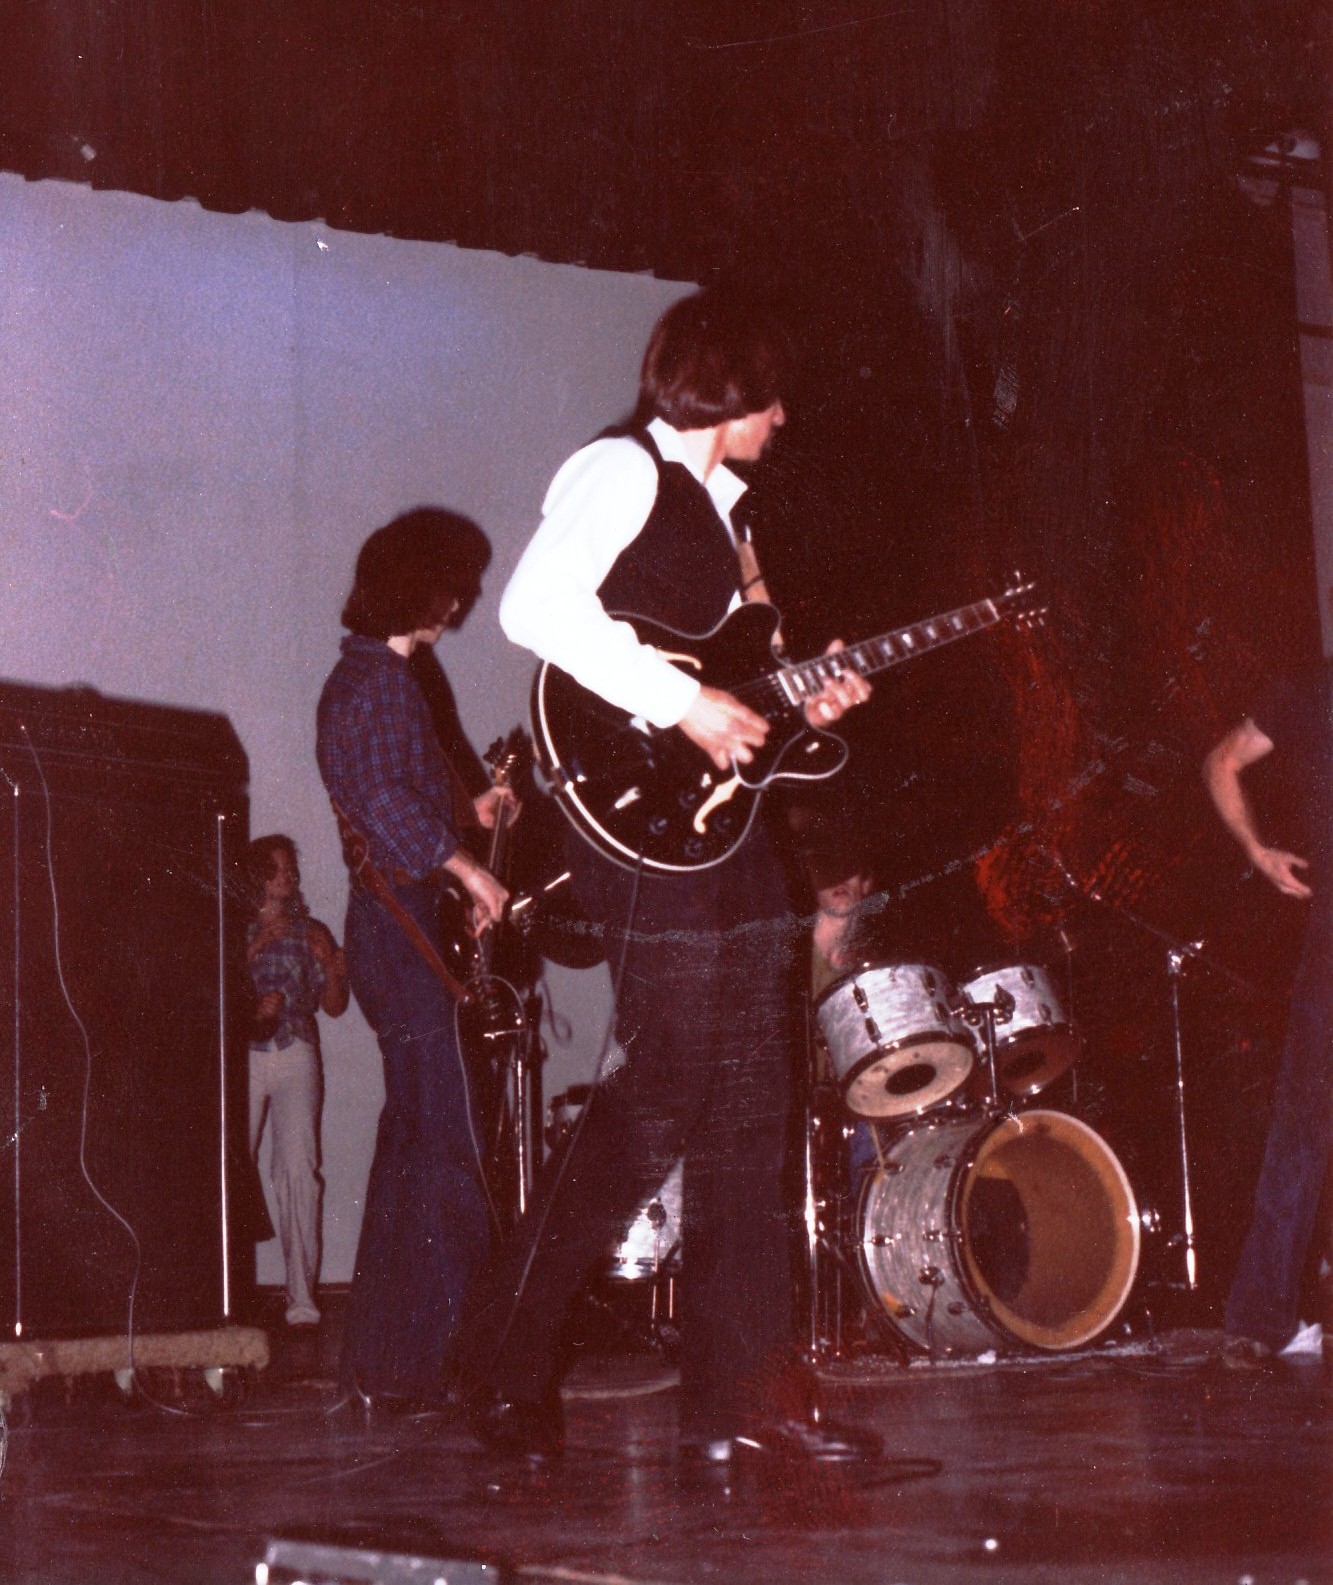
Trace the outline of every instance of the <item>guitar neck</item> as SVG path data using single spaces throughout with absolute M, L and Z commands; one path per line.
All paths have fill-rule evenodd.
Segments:
M 823 655 L 806 662 L 786 666 L 773 677 L 793 705 L 800 705 L 850 668 L 863 676 L 870 676 L 997 624 L 1003 614 L 995 600 L 985 599 L 845 647 L 831 655 Z

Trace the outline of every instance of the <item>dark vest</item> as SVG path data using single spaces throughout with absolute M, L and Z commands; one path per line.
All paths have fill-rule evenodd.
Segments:
M 682 464 L 664 461 L 649 433 L 634 430 L 628 435 L 650 454 L 658 472 L 658 486 L 654 504 L 641 532 L 616 560 L 599 588 L 599 597 L 608 611 L 642 616 L 689 634 L 705 634 L 721 622 L 738 587 L 739 576 L 734 546 L 707 491 Z

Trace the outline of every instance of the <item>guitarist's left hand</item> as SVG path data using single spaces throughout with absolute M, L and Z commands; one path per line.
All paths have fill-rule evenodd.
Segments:
M 858 672 L 848 667 L 827 683 L 820 693 L 806 702 L 804 712 L 808 723 L 813 727 L 819 728 L 831 726 L 850 709 L 866 701 L 871 695 L 871 686 Z M 846 647 L 842 640 L 834 640 L 825 651 L 825 655 L 834 655 Z
M 521 811 L 521 802 L 508 785 L 494 785 L 473 801 L 477 820 L 484 829 L 495 829 L 501 808 L 505 809 L 507 821 L 511 823 L 518 818 Z

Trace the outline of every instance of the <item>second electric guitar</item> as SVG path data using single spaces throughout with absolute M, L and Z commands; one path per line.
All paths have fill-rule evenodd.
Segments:
M 563 809 L 583 836 L 614 862 L 655 872 L 685 873 L 718 865 L 741 843 L 751 826 L 763 791 L 777 781 L 825 780 L 843 767 L 849 750 L 839 736 L 809 727 L 803 708 L 837 672 L 854 670 L 865 677 L 992 626 L 1007 617 L 1030 619 L 1032 583 L 1016 580 L 1003 594 L 941 614 L 800 664 L 778 663 L 771 647 L 779 616 L 772 606 L 752 602 L 736 608 L 709 634 L 690 637 L 636 616 L 624 616 L 640 638 L 702 683 L 731 693 L 770 722 L 769 736 L 750 764 L 722 772 L 678 728 L 656 729 L 598 698 L 549 662 L 540 667 L 533 688 L 534 734 L 540 759 Z

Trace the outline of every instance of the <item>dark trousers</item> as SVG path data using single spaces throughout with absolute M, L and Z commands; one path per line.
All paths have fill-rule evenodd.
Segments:
M 1255 1196 L 1252 1219 L 1226 1305 L 1225 1323 L 1228 1333 L 1256 1339 L 1278 1350 L 1296 1334 L 1302 1279 L 1310 1252 L 1329 1155 L 1333 1085 L 1333 905 L 1322 897 L 1315 902 L 1294 987 L 1286 1036 L 1274 1093 L 1273 1112 Z
M 556 1384 L 560 1335 L 570 1304 L 590 1273 L 609 1258 L 638 1208 L 659 1190 L 675 1160 L 684 1155 L 681 1302 L 681 1429 L 688 1437 L 729 1436 L 792 1354 L 794 1331 L 790 1225 L 784 1209 L 783 1165 L 791 1111 L 792 975 L 795 932 L 781 871 L 761 834 L 724 865 L 686 877 L 633 876 L 577 844 L 568 855 L 580 904 L 604 928 L 608 962 L 618 986 L 615 1029 L 627 1060 L 596 1089 L 564 1161 L 549 1167 L 531 1211 L 482 1273 L 471 1295 L 458 1359 L 463 1370 L 513 1400 L 537 1400 Z
M 352 989 L 379 1042 L 384 1062 L 385 1102 L 379 1122 L 345 1324 L 341 1373 L 344 1386 L 423 1399 L 442 1396 L 444 1351 L 460 1313 L 464 1291 L 488 1244 L 488 1217 L 470 1118 L 467 1088 L 457 1043 L 454 1005 L 397 922 L 363 889 L 352 887 L 345 936 Z M 400 901 L 432 939 L 438 934 L 438 894 L 433 886 L 419 884 L 394 889 Z

